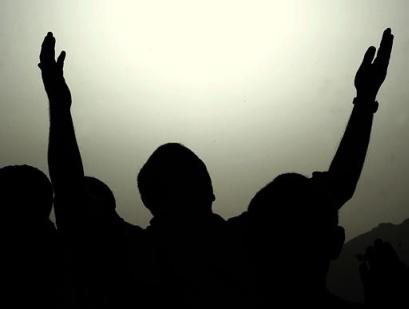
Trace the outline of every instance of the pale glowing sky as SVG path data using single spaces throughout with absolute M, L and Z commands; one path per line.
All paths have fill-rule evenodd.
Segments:
M 73 117 L 87 175 L 97 176 L 114 190 L 120 214 L 129 221 L 146 227 L 150 217 L 140 201 L 136 186 L 137 173 L 152 151 L 162 143 L 173 141 L 181 142 L 197 153 L 206 163 L 213 180 L 216 196 L 214 210 L 227 218 L 243 211 L 256 191 L 281 172 L 294 171 L 308 175 L 315 170 L 325 170 L 329 165 L 350 114 L 354 95 L 353 78 L 367 46 L 378 44 L 384 28 L 391 27 L 395 36 L 395 44 L 388 76 L 378 97 L 381 107 L 376 115 L 368 158 L 354 199 L 343 208 L 341 218 L 349 238 L 385 221 L 398 223 L 409 216 L 409 145 L 409 2 L 405 0 L 315 0 L 307 1 L 215 0 L 73 1 L 37 0 L 0 0 L 0 117 L 1 165 L 28 163 L 47 171 L 48 107 L 37 64 L 40 45 L 46 33 L 51 30 L 57 38 L 57 51 L 67 50 L 65 74 L 73 95 Z

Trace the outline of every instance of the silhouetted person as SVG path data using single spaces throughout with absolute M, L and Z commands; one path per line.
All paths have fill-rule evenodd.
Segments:
M 407 308 L 409 304 L 409 270 L 405 264 L 399 259 L 398 255 L 392 246 L 387 242 L 377 239 L 374 243 L 374 245 L 367 248 L 364 258 L 360 266 L 361 279 L 363 284 L 365 301 L 366 307 L 375 308 Z
M 219 255 L 218 275 L 213 276 L 213 281 L 198 279 L 197 269 L 205 269 L 210 264 L 208 259 L 201 259 L 194 255 L 184 260 L 178 256 L 167 269 L 177 269 L 181 278 L 179 290 L 188 289 L 187 295 L 195 295 L 193 282 L 198 281 L 203 282 L 207 285 L 224 282 L 226 278 L 235 278 L 230 274 L 223 278 L 221 268 L 229 274 L 229 269 L 223 262 L 223 258 L 231 257 L 226 250 L 226 244 L 235 243 L 239 237 L 244 243 L 248 237 L 246 230 L 250 224 L 250 237 L 247 244 L 251 249 L 248 257 L 239 256 L 238 260 L 245 261 L 259 255 L 251 251 L 256 249 L 252 243 L 261 243 L 273 251 L 275 246 L 268 247 L 270 234 L 267 230 L 262 233 L 254 231 L 253 227 L 266 227 L 281 219 L 279 214 L 250 211 L 226 222 L 212 212 L 211 207 L 214 197 L 210 178 L 203 162 L 187 148 L 177 144 L 166 144 L 156 150 L 142 169 L 138 177 L 138 183 L 142 199 L 145 205 L 152 213 L 154 217 L 149 228 L 157 238 L 163 237 L 162 243 L 167 245 L 164 255 L 170 255 L 174 251 L 186 257 L 186 251 L 206 252 Z M 368 146 L 373 114 L 377 110 L 376 94 L 385 77 L 392 41 L 391 31 L 386 29 L 377 60 L 372 64 L 375 49 L 371 47 L 367 52 L 355 80 L 358 95 L 354 101 L 355 106 L 343 138 L 328 173 L 316 173 L 314 182 L 319 183 L 319 193 L 325 197 L 330 196 L 331 206 L 325 200 L 319 202 L 333 208 L 335 218 L 338 209 L 351 198 L 360 175 Z M 339 227 L 329 243 L 334 246 L 318 264 L 322 269 L 320 279 L 325 284 L 325 276 L 329 260 L 337 256 L 344 240 L 343 230 Z M 314 203 L 308 200 L 315 191 L 310 187 L 300 186 L 305 194 L 297 203 L 301 205 Z M 199 263 L 196 267 L 195 278 L 180 275 L 181 271 L 189 272 L 188 263 Z M 257 289 L 270 290 L 269 280 L 258 278 L 259 285 Z M 249 274 L 244 270 L 236 268 L 238 277 L 249 279 Z M 282 187 L 276 194 L 288 192 L 293 184 L 290 180 L 288 188 Z M 233 248 L 230 252 L 240 253 L 240 249 Z M 241 295 L 239 287 L 235 287 L 237 295 Z M 224 244 L 225 250 L 218 244 L 220 240 Z M 177 261 L 183 261 L 183 265 L 177 266 Z M 282 208 L 286 207 L 282 198 Z M 168 275 L 174 279 L 179 276 Z M 295 195 L 299 193 L 293 187 Z M 268 268 L 263 267 L 262 273 Z M 211 244 L 207 248 L 204 244 Z M 275 272 L 268 272 L 273 276 Z M 319 256 L 321 252 L 315 252 Z M 265 300 L 261 300 L 262 306 Z
M 61 258 L 57 243 L 57 236 L 55 227 L 49 219 L 53 201 L 53 192 L 51 184 L 46 175 L 36 168 L 26 165 L 4 167 L 0 169 L 0 202 L 2 210 L 1 239 L 1 300 L 3 308 L 57 308 L 60 284 L 60 266 Z
M 212 212 L 212 204 L 215 199 L 211 180 L 206 167 L 202 160 L 186 147 L 177 143 L 170 143 L 161 146 L 154 151 L 140 171 L 138 177 L 138 185 L 143 203 L 151 212 L 153 217 L 147 230 L 148 240 L 156 250 L 159 269 L 158 274 L 161 284 L 158 292 L 170 302 L 184 308 L 209 308 L 217 306 L 235 308 L 246 305 L 246 291 L 240 283 L 238 270 L 240 257 L 235 256 L 230 243 L 228 227 L 224 219 Z
M 203 162 L 190 150 L 179 144 L 166 144 L 156 150 L 142 169 L 138 177 L 138 184 L 144 204 L 152 213 L 154 217 L 144 239 L 148 245 L 146 262 L 152 266 L 147 282 L 154 285 L 153 291 L 155 298 L 164 301 L 168 306 L 207 308 L 218 305 L 234 307 L 245 304 L 246 297 L 241 288 L 241 279 L 248 276 L 247 271 L 236 267 L 244 258 L 233 253 L 241 253 L 240 249 L 230 248 L 236 241 L 234 234 L 249 238 L 244 246 L 252 249 L 244 259 L 257 260 L 257 250 L 264 250 L 258 243 L 271 248 L 267 232 L 260 233 L 255 228 L 264 218 L 256 214 L 264 211 L 251 211 L 226 222 L 212 212 L 211 205 L 214 199 L 210 178 Z M 71 96 L 63 77 L 62 70 L 65 53 L 61 54 L 56 63 L 54 59 L 54 39 L 50 33 L 44 41 L 41 64 L 44 82 L 50 101 L 50 137 L 49 158 L 50 172 L 56 193 L 56 215 L 63 229 L 77 228 L 82 225 L 85 231 L 89 226 L 83 216 L 84 206 L 88 207 L 88 194 L 83 182 L 84 174 L 70 114 Z M 331 205 L 337 210 L 352 196 L 365 158 L 373 117 L 377 107 L 375 100 L 376 94 L 385 77 L 392 40 L 391 31 L 386 31 L 377 58 L 373 65 L 374 48 L 369 49 L 357 74 L 355 82 L 358 94 L 354 102 L 355 106 L 343 139 L 327 174 L 316 174 L 315 181 L 321 183 L 321 191 L 330 196 Z M 271 291 L 269 282 L 259 279 L 260 273 L 256 272 L 256 277 L 262 291 Z M 271 274 L 266 263 L 255 266 Z M 263 305 L 267 300 L 261 292 L 259 303 Z M 337 235 L 340 241 L 344 234 L 337 228 Z M 272 215 L 269 220 L 270 224 L 276 218 Z M 315 300 L 319 293 L 309 296 Z M 307 194 L 312 194 L 311 189 L 307 188 Z M 65 220 L 73 220 L 66 224 Z M 280 290 L 289 293 L 287 289 Z
M 249 205 L 248 218 L 250 229 L 250 254 L 257 284 L 256 293 L 259 307 L 266 307 L 283 302 L 289 307 L 303 305 L 323 306 L 328 308 L 345 307 L 349 305 L 329 293 L 326 288 L 326 277 L 330 261 L 338 257 L 344 242 L 344 229 L 338 225 L 338 209 L 352 197 L 362 169 L 368 145 L 373 117 L 373 113 L 377 110 L 378 104 L 375 100 L 378 91 L 386 76 L 393 40 L 391 29 L 386 29 L 384 33 L 378 53 L 375 59 L 375 47 L 369 48 L 355 78 L 357 96 L 354 100 L 354 107 L 342 140 L 328 172 L 314 173 L 312 178 L 293 173 L 280 175 L 256 194 Z
M 63 76 L 64 51 L 55 62 L 54 48 L 55 40 L 50 32 L 43 42 L 40 63 L 44 84 L 50 103 L 49 167 L 52 182 L 55 188 L 55 209 L 58 229 L 63 232 L 74 251 L 74 258 L 78 276 L 77 284 L 82 285 L 79 298 L 81 303 L 87 306 L 117 306 L 120 299 L 125 307 L 130 301 L 126 292 L 132 289 L 133 304 L 145 306 L 170 306 L 203 308 L 218 304 L 225 305 L 237 301 L 239 293 L 234 286 L 235 282 L 225 266 L 230 262 L 225 253 L 228 245 L 224 240 L 224 220 L 210 211 L 214 196 L 210 178 L 204 164 L 193 152 L 178 144 L 170 144 L 160 147 L 152 156 L 139 174 L 138 181 L 143 200 L 154 216 L 147 233 L 141 233 L 141 229 L 126 224 L 115 214 L 115 201 L 107 186 L 98 181 L 85 178 L 70 111 L 71 95 Z
M 116 212 L 116 204 L 114 196 L 109 187 L 99 180 L 91 177 L 85 177 L 70 110 L 72 101 L 70 91 L 64 79 L 63 70 L 65 52 L 61 53 L 55 62 L 55 39 L 52 34 L 48 33 L 43 42 L 40 57 L 40 65 L 44 85 L 49 99 L 50 115 L 50 127 L 48 159 L 50 176 L 55 190 L 55 212 L 57 226 L 71 255 L 73 272 L 73 279 L 76 290 L 75 295 L 77 306 L 83 308 L 120 308 L 131 306 L 147 307 L 144 299 L 150 300 L 148 285 L 143 282 L 143 273 L 148 271 L 146 265 L 142 264 L 140 257 L 143 250 L 142 229 L 125 222 Z
M 249 215 L 251 238 L 250 253 L 257 283 L 256 296 L 258 307 L 265 307 L 284 302 L 285 307 L 314 305 L 330 308 L 342 306 L 343 302 L 334 297 L 327 292 L 325 280 L 330 261 L 338 256 L 344 241 L 344 229 L 338 225 L 337 209 L 329 195 L 322 186 L 319 180 L 309 178 L 295 173 L 281 175 L 257 193 L 250 203 L 248 211 Z

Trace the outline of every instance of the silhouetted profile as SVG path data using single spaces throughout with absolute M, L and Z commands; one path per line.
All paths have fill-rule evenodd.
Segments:
M 55 227 L 49 219 L 53 200 L 53 192 L 51 184 L 46 175 L 36 168 L 26 165 L 4 167 L 0 169 L 0 184 L 1 192 L 0 203 L 2 207 L 1 242 L 1 277 L 1 300 L 3 308 L 55 308 L 58 304 L 59 289 L 61 285 L 60 261 L 60 252 L 57 246 L 57 236 Z
M 355 78 L 357 95 L 354 101 L 354 107 L 345 132 L 328 172 L 314 172 L 312 179 L 296 173 L 280 175 L 255 195 L 249 206 L 248 214 L 250 230 L 250 253 L 257 284 L 256 293 L 259 307 L 265 307 L 284 302 L 288 307 L 313 305 L 331 308 L 353 306 L 328 293 L 326 286 L 326 278 L 330 261 L 337 258 L 344 242 L 344 229 L 338 225 L 338 209 L 353 196 L 364 162 L 368 146 L 373 117 L 378 107 L 376 95 L 386 76 L 393 40 L 391 29 L 386 29 L 384 33 L 376 59 L 374 46 L 369 48 Z
M 63 75 L 65 51 L 55 61 L 55 40 L 52 33 L 48 33 L 43 42 L 40 57 L 40 65 L 44 86 L 49 99 L 50 115 L 50 127 L 48 159 L 50 176 L 55 190 L 55 212 L 57 226 L 64 240 L 64 244 L 71 257 L 73 283 L 75 288 L 74 301 L 77 307 L 86 308 L 120 308 L 132 306 L 147 308 L 147 300 L 151 300 L 150 290 L 147 283 L 143 281 L 149 268 L 144 267 L 140 257 L 143 250 L 143 239 L 142 229 L 127 223 L 119 217 L 115 210 L 116 206 L 114 195 L 107 185 L 94 177 L 85 177 L 70 110 L 72 101 L 70 92 Z

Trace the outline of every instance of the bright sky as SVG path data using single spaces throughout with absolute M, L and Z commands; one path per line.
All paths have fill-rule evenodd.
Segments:
M 381 106 L 375 118 L 371 143 L 363 174 L 354 199 L 345 206 L 340 215 L 349 238 L 367 230 L 381 222 L 400 222 L 409 216 L 409 167 L 407 163 L 409 156 L 409 30 L 409 2 L 405 0 L 280 1 L 242 0 L 128 0 L 103 1 L 1 0 L 0 5 L 0 119 L 1 165 L 28 163 L 47 171 L 48 109 L 37 64 L 40 45 L 47 32 L 52 31 L 57 39 L 57 50 L 67 50 L 65 74 L 73 95 L 73 116 L 87 174 L 100 178 L 113 189 L 120 214 L 128 221 L 147 226 L 150 216 L 141 203 L 136 186 L 136 174 L 154 149 L 165 142 L 176 141 L 185 144 L 204 160 L 212 177 L 216 194 L 215 211 L 227 218 L 244 211 L 256 191 L 280 173 L 294 171 L 310 175 L 313 170 L 327 170 L 351 111 L 354 94 L 353 79 L 367 46 L 378 45 L 383 29 L 391 27 L 395 36 L 395 44 L 388 77 L 378 96 Z

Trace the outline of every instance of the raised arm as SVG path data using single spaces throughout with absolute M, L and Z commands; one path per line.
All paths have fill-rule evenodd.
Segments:
M 378 102 L 376 102 L 376 97 L 379 90 L 386 77 L 391 52 L 393 43 L 393 36 L 389 28 L 384 31 L 381 43 L 375 59 L 376 48 L 372 46 L 367 50 L 362 63 L 355 77 L 355 85 L 357 92 L 352 113 L 348 122 L 345 132 L 329 169 L 329 175 L 332 194 L 338 207 L 340 207 L 351 198 L 354 192 L 362 170 L 368 147 L 373 119 L 373 115 L 376 111 L 378 107 Z
M 39 67 L 41 69 L 44 86 L 49 100 L 50 118 L 49 146 L 48 151 L 48 159 L 50 176 L 54 187 L 56 198 L 56 210 L 57 224 L 68 219 L 71 210 L 62 205 L 74 203 L 75 198 L 80 195 L 80 190 L 84 174 L 80 153 L 75 135 L 74 127 L 70 111 L 71 103 L 71 94 L 63 75 L 63 69 L 65 57 L 65 52 L 61 52 L 56 62 L 55 59 L 55 39 L 51 33 L 48 33 L 42 44 Z

